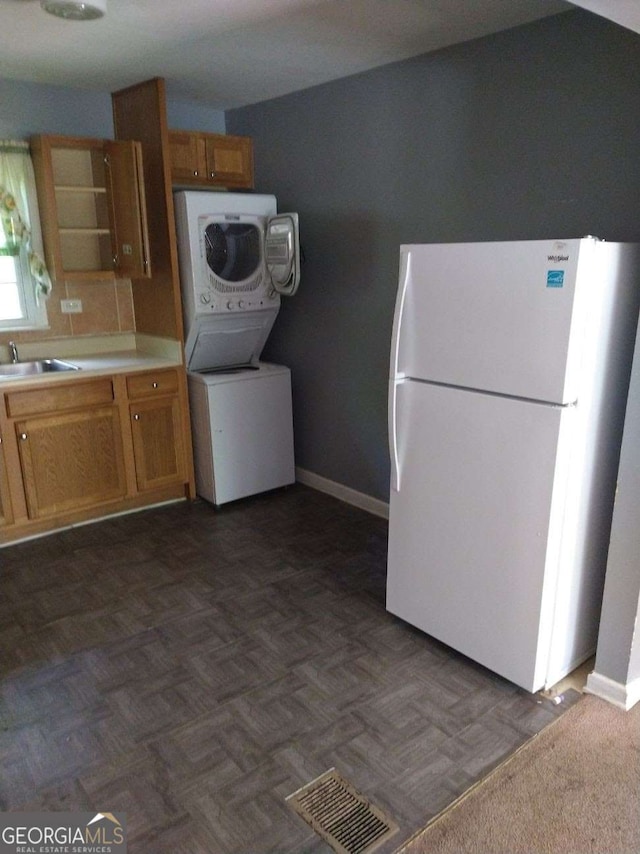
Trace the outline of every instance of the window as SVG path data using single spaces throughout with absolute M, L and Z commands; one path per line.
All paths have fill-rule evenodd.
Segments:
M 37 301 L 29 266 L 26 249 L 22 249 L 18 256 L 0 255 L 0 329 L 14 330 L 47 326 L 47 316 L 44 301 Z
M 35 180 L 27 142 L 0 141 L 0 330 L 16 330 L 42 327 L 47 325 L 45 301 L 51 290 L 51 283 L 45 266 L 42 260 L 42 243 L 38 213 Z

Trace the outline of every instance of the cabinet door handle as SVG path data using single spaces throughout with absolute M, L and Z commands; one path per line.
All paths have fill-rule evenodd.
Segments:
M 198 170 L 193 170 L 195 171 L 193 173 L 196 178 L 198 175 Z
M 136 413 L 133 417 L 135 421 L 139 421 L 140 419 L 140 415 Z
M 158 388 L 158 382 L 152 382 L 152 386 L 154 389 Z
M 25 433 L 21 433 L 20 437 L 22 441 L 26 441 L 28 439 L 28 435 Z
M 214 178 L 216 174 L 213 170 L 210 174 L 210 177 L 213 178 Z

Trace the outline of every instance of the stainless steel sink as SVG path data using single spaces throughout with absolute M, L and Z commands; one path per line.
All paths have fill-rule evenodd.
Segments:
M 26 361 L 8 364 L 0 364 L 0 377 L 19 376 L 28 376 L 54 372 L 73 371 L 82 370 L 79 366 L 73 364 L 59 359 L 41 359 L 43 360 Z

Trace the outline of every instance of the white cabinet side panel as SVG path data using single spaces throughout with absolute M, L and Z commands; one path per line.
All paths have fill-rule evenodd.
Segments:
M 211 502 L 215 504 L 215 497 L 211 435 L 211 428 L 206 385 L 188 376 L 188 382 L 193 446 L 196 493 Z
M 598 304 L 587 318 L 585 334 L 591 345 L 585 348 L 575 430 L 572 439 L 572 466 L 564 524 L 562 566 L 572 570 L 560 573 L 556 593 L 556 616 L 547 684 L 553 684 L 594 653 L 597 643 L 599 618 L 601 610 L 620 449 L 640 299 L 638 272 L 640 268 L 640 246 L 632 244 L 604 243 L 598 244 L 591 271 L 592 281 L 599 283 Z
M 559 408 L 408 381 L 398 388 L 398 424 L 400 455 L 401 491 L 391 493 L 387 593 L 387 609 L 410 623 L 526 689 L 537 690 L 544 682 L 553 613 L 553 597 L 547 593 L 555 583 L 558 532 L 550 528 L 554 491 L 557 499 L 559 474 L 556 459 L 561 423 L 567 413 Z

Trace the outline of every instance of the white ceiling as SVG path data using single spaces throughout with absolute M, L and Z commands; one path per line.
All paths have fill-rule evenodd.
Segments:
M 575 4 L 559 0 L 108 0 L 108 14 L 100 20 L 83 22 L 59 20 L 41 10 L 38 0 L 0 0 L 0 78 L 105 91 L 113 91 L 154 76 L 165 77 L 169 99 L 200 101 L 220 110 L 254 103 L 425 52 L 501 30 L 572 8 Z M 583 0 L 579 4 L 640 32 L 640 3 L 636 0 Z

